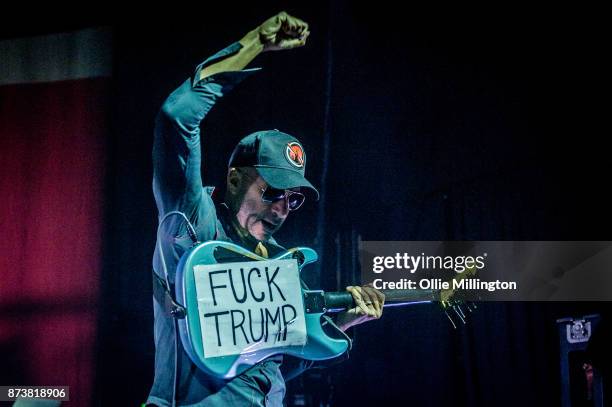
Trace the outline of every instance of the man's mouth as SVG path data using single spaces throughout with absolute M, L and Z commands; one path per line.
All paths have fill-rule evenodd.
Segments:
M 267 231 L 274 231 L 278 228 L 278 224 L 262 219 L 261 222 L 264 227 Z

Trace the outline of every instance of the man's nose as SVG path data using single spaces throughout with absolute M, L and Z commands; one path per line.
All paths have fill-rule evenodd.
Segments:
M 283 218 L 283 219 L 287 217 L 289 211 L 288 208 L 288 203 L 286 198 L 284 198 L 273 202 L 272 207 L 273 212 L 279 217 Z

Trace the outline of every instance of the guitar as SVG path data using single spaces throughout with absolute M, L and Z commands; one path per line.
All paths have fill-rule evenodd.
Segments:
M 270 259 L 266 259 L 235 244 L 223 241 L 209 241 L 193 247 L 183 255 L 177 267 L 175 293 L 176 300 L 182 311 L 177 318 L 179 334 L 186 353 L 199 368 L 211 375 L 227 379 L 237 376 L 257 363 L 275 354 L 285 354 L 304 359 L 316 361 L 335 358 L 346 352 L 350 345 L 349 337 L 336 338 L 327 334 L 322 326 L 330 322 L 322 316 L 327 313 L 342 311 L 356 306 L 349 292 L 324 292 L 320 290 L 308 290 L 300 287 L 299 273 L 306 265 L 316 261 L 319 257 L 314 250 L 306 247 L 293 248 Z M 454 306 L 451 299 L 452 292 L 441 293 L 431 290 L 381 290 L 386 297 L 385 307 L 430 302 L 442 298 L 445 312 L 455 326 L 447 311 Z M 285 275 L 295 287 L 291 296 L 276 282 L 280 268 L 287 268 Z M 234 289 L 234 277 L 237 281 L 239 266 L 243 290 Z M 465 315 L 455 309 L 460 318 L 464 320 Z M 247 309 L 243 308 L 250 301 L 253 305 Z M 256 287 L 255 282 L 260 280 L 261 284 Z

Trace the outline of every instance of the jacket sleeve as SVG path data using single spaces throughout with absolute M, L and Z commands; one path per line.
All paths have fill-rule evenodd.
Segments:
M 198 204 L 208 200 L 202 199 L 203 192 L 201 175 L 202 157 L 200 142 L 200 124 L 218 100 L 229 92 L 236 85 L 246 77 L 259 70 L 259 68 L 228 72 L 222 72 L 200 80 L 200 72 L 203 68 L 240 50 L 240 43 L 234 43 L 206 60 L 196 68 L 194 77 L 183 82 L 164 102 L 157 116 L 155 124 L 153 154 L 153 190 L 160 217 L 173 210 L 181 211 L 189 217 L 193 215 Z

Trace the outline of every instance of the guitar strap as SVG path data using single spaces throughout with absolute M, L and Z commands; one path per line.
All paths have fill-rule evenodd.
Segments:
M 154 297 L 159 303 L 164 305 L 164 309 L 168 315 L 170 315 L 176 319 L 181 319 L 186 317 L 186 309 L 181 305 L 176 302 L 172 293 L 172 287 L 167 287 L 165 280 L 159 277 L 157 273 L 153 272 L 153 293 Z

